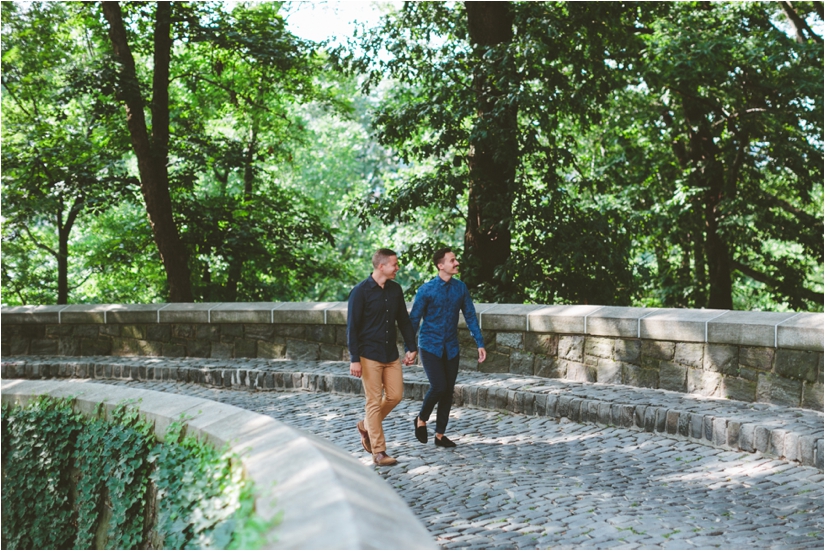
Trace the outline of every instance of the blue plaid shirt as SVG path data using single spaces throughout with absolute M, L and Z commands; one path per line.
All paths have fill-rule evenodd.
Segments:
M 418 288 L 410 315 L 413 328 L 418 334 L 419 348 L 440 357 L 446 352 L 448 360 L 459 355 L 458 322 L 459 311 L 463 311 L 465 321 L 479 348 L 484 348 L 483 338 L 477 320 L 474 306 L 466 285 L 455 277 L 446 282 L 437 276 Z

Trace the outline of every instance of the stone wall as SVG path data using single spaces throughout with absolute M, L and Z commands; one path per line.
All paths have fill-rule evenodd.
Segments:
M 183 421 L 185 432 L 220 449 L 226 448 L 241 458 L 245 476 L 252 480 L 256 514 L 265 530 L 262 535 L 262 549 L 438 549 L 426 529 L 404 502 L 382 478 L 355 459 L 330 443 L 266 416 L 202 398 L 85 382 L 4 380 L 2 387 L 2 404 L 25 405 L 38 396 L 73 399 L 73 410 L 88 417 L 97 417 L 102 410 L 106 416 L 119 404 L 129 402 L 153 427 L 157 437 L 162 440 L 170 423 Z
M 462 370 L 534 375 L 575 381 L 657 388 L 698 395 L 823 410 L 823 314 L 580 306 L 502 305 L 478 304 L 477 308 L 488 355 L 486 362 L 477 364 L 475 344 L 461 320 Z M 0 314 L 2 323 L 2 355 L 145 356 L 229 358 L 258 358 L 349 361 L 346 346 L 346 303 L 207 303 L 199 304 L 41 306 L 3 308 Z

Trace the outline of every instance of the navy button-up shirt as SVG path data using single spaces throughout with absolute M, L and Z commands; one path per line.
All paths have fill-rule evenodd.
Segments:
M 350 295 L 348 303 L 347 332 L 347 339 L 351 362 L 360 362 L 361 357 L 384 363 L 392 362 L 400 358 L 396 342 L 396 322 L 401 332 L 408 350 L 417 351 L 414 331 L 407 310 L 401 286 L 392 280 L 387 280 L 383 288 L 370 276 L 355 286 Z
M 445 281 L 437 276 L 418 289 L 410 316 L 414 330 L 419 333 L 419 348 L 440 357 L 445 353 L 450 360 L 459 354 L 458 329 L 458 319 L 459 311 L 463 311 L 466 324 L 479 348 L 484 348 L 483 338 L 478 323 L 473 303 L 466 285 L 455 278 Z M 419 325 L 423 318 L 420 329 Z

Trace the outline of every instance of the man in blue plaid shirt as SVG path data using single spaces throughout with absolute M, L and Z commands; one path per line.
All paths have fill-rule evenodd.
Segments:
M 478 362 L 484 362 L 486 355 L 483 339 L 477 320 L 473 303 L 465 284 L 454 277 L 458 273 L 459 263 L 451 248 L 442 248 L 434 253 L 433 260 L 439 275 L 421 286 L 416 295 L 410 317 L 414 329 L 418 334 L 418 346 L 421 360 L 431 386 L 424 399 L 420 412 L 415 421 L 415 435 L 420 442 L 426 443 L 428 438 L 426 424 L 435 406 L 439 406 L 436 419 L 435 446 L 455 447 L 455 443 L 444 435 L 448 422 L 459 365 L 458 321 L 459 311 L 463 312 L 465 321 L 478 347 Z

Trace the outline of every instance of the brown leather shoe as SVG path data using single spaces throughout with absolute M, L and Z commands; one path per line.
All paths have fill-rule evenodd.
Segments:
M 360 420 L 357 424 L 357 428 L 359 432 L 361 440 L 362 445 L 365 451 L 372 454 L 371 444 L 369 439 L 369 435 L 365 428 L 364 422 Z
M 373 455 L 373 459 L 375 464 L 381 466 L 389 466 L 397 464 L 397 460 L 389 456 L 384 452 L 379 452 Z

